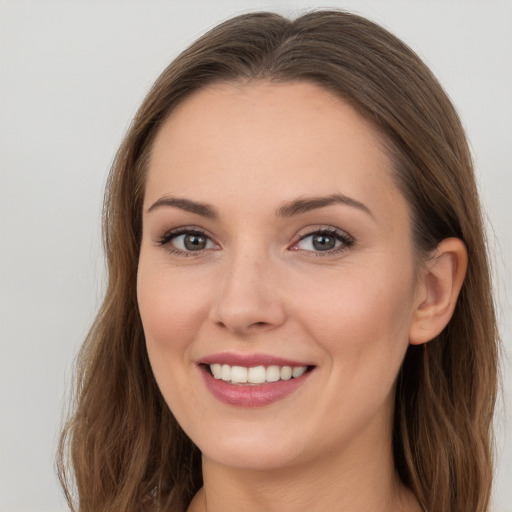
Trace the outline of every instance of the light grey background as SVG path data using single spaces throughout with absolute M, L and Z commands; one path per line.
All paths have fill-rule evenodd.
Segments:
M 234 14 L 256 9 L 274 10 L 291 15 L 313 6 L 349 8 L 378 21 L 409 43 L 431 66 L 458 107 L 474 150 L 482 195 L 493 230 L 489 234 L 496 262 L 495 269 L 500 296 L 500 317 L 505 345 L 504 395 L 496 418 L 499 436 L 495 511 L 512 511 L 512 342 L 511 337 L 512 167 L 512 2 L 492 0 L 420 1 L 250 1 L 66 0 L 0 0 L 0 512 L 46 512 L 66 509 L 54 475 L 53 459 L 66 391 L 70 388 L 72 362 L 101 298 L 103 271 L 99 232 L 102 190 L 110 163 L 131 118 L 154 79 L 170 60 L 206 29 Z

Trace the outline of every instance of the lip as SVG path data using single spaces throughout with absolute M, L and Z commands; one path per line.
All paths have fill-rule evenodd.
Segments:
M 227 364 L 233 366 L 242 366 L 246 367 L 259 366 L 290 366 L 294 367 L 305 366 L 311 368 L 311 364 L 265 354 L 235 354 L 226 352 L 205 357 L 198 362 L 197 366 L 210 393 L 218 400 L 229 405 L 247 408 L 262 407 L 276 402 L 288 396 L 306 383 L 312 372 L 311 370 L 305 372 L 302 376 L 292 379 L 253 385 L 235 384 L 214 378 L 207 369 L 207 365 L 214 364 Z
M 315 366 L 310 362 L 298 361 L 262 353 L 244 354 L 237 354 L 230 352 L 223 352 L 213 355 L 207 356 L 199 360 L 198 364 L 208 365 L 215 364 L 227 364 L 231 366 L 253 367 L 254 366 L 269 366 L 273 365 L 280 366 L 289 366 L 293 367 L 306 366 Z

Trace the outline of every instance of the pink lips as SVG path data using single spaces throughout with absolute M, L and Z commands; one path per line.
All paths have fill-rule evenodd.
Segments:
M 271 404 L 287 396 L 304 384 L 310 375 L 310 370 L 297 378 L 259 384 L 236 384 L 213 378 L 206 365 L 216 364 L 247 367 L 262 366 L 268 367 L 272 365 L 298 367 L 311 365 L 307 363 L 272 356 L 265 354 L 244 354 L 222 353 L 206 357 L 198 362 L 198 366 L 208 390 L 220 401 L 230 405 L 242 407 L 259 407 Z
M 237 354 L 226 352 L 205 357 L 199 361 L 199 364 L 204 364 L 208 365 L 217 363 L 218 364 L 227 364 L 231 366 L 243 366 L 247 367 L 256 366 L 271 366 L 271 365 L 296 367 L 301 366 L 310 366 L 310 363 L 297 361 L 265 354 Z

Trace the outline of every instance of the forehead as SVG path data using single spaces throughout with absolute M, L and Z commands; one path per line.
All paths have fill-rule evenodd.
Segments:
M 164 123 L 156 137 L 150 158 L 146 188 L 146 203 L 157 200 L 159 194 L 194 195 L 195 199 L 212 202 L 212 194 L 217 194 L 219 201 L 231 201 L 243 195 L 240 205 L 247 205 L 256 197 L 265 202 L 287 200 L 304 195 L 345 194 L 363 202 L 368 201 L 371 195 L 390 196 L 392 202 L 399 193 L 393 183 L 391 162 L 386 152 L 383 138 L 373 125 L 342 99 L 318 85 L 303 82 L 275 83 L 261 80 L 241 84 L 222 83 L 198 91 L 179 105 Z

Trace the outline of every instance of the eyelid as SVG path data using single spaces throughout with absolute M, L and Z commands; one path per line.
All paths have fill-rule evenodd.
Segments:
M 342 252 L 350 248 L 354 245 L 355 241 L 353 237 L 345 231 L 330 225 L 308 226 L 302 229 L 297 233 L 295 241 L 288 248 L 288 250 L 297 251 L 313 254 L 316 256 L 327 256 Z M 207 251 L 222 249 L 220 245 L 204 228 L 192 225 L 187 226 L 182 226 L 168 230 L 156 240 L 156 244 L 161 247 L 174 254 L 185 256 L 198 256 Z M 171 244 L 172 240 L 184 234 L 196 234 L 204 236 L 215 245 L 215 248 L 207 248 L 195 250 L 183 250 L 176 247 Z M 297 245 L 303 240 L 307 238 L 319 234 L 326 234 L 334 237 L 341 243 L 333 249 L 323 251 L 298 248 Z
M 183 256 L 198 256 L 204 254 L 204 252 L 213 250 L 211 248 L 207 248 L 196 250 L 182 250 L 172 245 L 172 240 L 182 235 L 192 234 L 201 235 L 205 237 L 215 245 L 214 251 L 220 248 L 220 246 L 206 230 L 197 226 L 189 225 L 191 226 L 182 226 L 168 230 L 156 240 L 157 246 L 162 247 L 171 253 Z
M 316 256 L 327 256 L 342 252 L 350 248 L 354 245 L 355 241 L 353 237 L 345 231 L 330 225 L 326 225 L 322 226 L 316 226 L 314 227 L 310 226 L 302 230 L 297 234 L 297 239 L 289 248 L 289 250 L 298 251 L 302 251 L 305 253 L 310 253 Z M 318 251 L 298 248 L 297 246 L 301 241 L 318 234 L 326 234 L 335 237 L 337 241 L 341 242 L 338 246 L 330 250 L 322 251 Z

